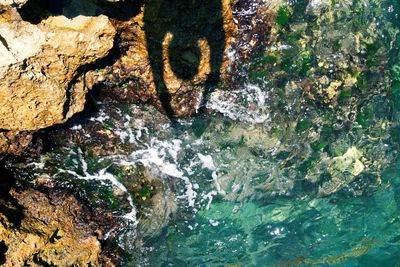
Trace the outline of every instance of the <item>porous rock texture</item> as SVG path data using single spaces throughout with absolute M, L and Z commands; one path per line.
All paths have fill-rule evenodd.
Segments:
M 29 1 L 27 0 L 0 0 L 0 6 L 9 6 L 13 7 L 20 8 L 25 4 L 27 4 L 25 3 Z
M 20 132 L 9 131 L 5 132 L 1 132 L 0 135 L 0 161 L 1 159 L 1 153 L 5 154 L 20 155 L 31 143 L 33 137 L 31 136 L 33 135 L 28 132 Z
M 103 256 L 100 242 L 92 225 L 86 221 L 85 214 L 81 206 L 74 197 L 64 193 L 54 193 L 47 194 L 31 189 L 20 191 L 11 188 L 9 195 L 3 192 L 0 201 L 0 258 L 2 266 L 104 266 L 102 265 L 113 266 L 111 262 Z
M 29 0 L 0 0 L 0 6 L 8 6 L 20 8 Z
M 82 110 L 84 106 L 86 93 L 93 83 L 87 71 L 90 65 L 105 57 L 113 46 L 114 37 L 116 32 L 107 17 L 102 15 L 92 17 L 88 16 L 78 16 L 71 18 L 61 15 L 48 17 L 35 24 L 22 19 L 17 9 L 9 6 L 0 6 L 0 129 L 15 130 L 35 130 L 64 122 L 74 114 Z M 22 1 L 12 1 L 11 6 Z M 9 3 L 3 0 L 0 4 Z

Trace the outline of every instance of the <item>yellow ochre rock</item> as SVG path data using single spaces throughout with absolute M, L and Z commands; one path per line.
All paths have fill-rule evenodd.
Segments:
M 36 25 L 23 20 L 15 8 L 3 8 L 0 15 L 0 129 L 17 130 L 35 130 L 64 122 L 74 114 L 82 110 L 85 102 L 85 94 L 91 86 L 91 80 L 85 72 L 85 67 L 99 59 L 105 57 L 113 46 L 113 42 L 116 31 L 105 15 L 91 17 L 81 16 L 70 18 L 63 16 L 51 16 Z

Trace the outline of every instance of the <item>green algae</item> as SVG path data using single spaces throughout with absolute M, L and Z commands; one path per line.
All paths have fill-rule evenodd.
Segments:
M 277 12 L 276 19 L 277 24 L 282 27 L 286 26 L 289 22 L 290 16 L 291 16 L 293 12 L 292 8 L 288 5 L 283 5 L 281 6 L 280 6 Z

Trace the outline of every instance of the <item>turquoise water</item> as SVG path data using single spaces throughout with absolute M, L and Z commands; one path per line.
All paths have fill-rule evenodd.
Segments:
M 145 105 L 117 103 L 110 101 L 98 102 L 96 111 L 70 121 L 66 129 L 52 131 L 55 146 L 39 158 L 18 172 L 26 179 L 34 179 L 39 175 L 46 175 L 63 186 L 74 190 L 93 205 L 113 214 L 121 224 L 106 234 L 123 257 L 123 266 L 400 266 L 400 162 L 398 157 L 400 141 L 399 109 L 400 85 L 399 35 L 400 7 L 398 1 L 361 1 L 337 0 L 326 2 L 314 1 L 319 11 L 310 11 L 310 3 L 295 1 L 281 4 L 277 12 L 274 39 L 244 64 L 234 86 L 220 84 L 208 101 L 209 113 L 174 123 L 153 108 Z M 254 1 L 252 8 L 261 8 L 265 1 Z

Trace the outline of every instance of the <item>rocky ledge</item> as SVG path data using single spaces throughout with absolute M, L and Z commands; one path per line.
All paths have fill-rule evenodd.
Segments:
M 4 266 L 113 266 L 112 261 L 104 255 L 101 243 L 102 234 L 88 212 L 74 197 L 64 192 L 57 192 L 45 193 L 32 189 L 20 191 L 14 188 L 7 192 L 2 190 L 2 197 L 0 201 L 0 263 Z M 45 177 L 38 182 L 46 183 Z
M 36 25 L 23 20 L 17 9 L 4 6 L 0 7 L 0 118 L 0 128 L 11 130 L 35 130 L 63 122 L 84 107 L 86 93 L 93 83 L 85 71 L 89 65 L 106 56 L 113 45 L 113 40 L 116 32 L 106 16 L 89 17 L 79 16 L 70 19 L 64 16 L 51 16 Z

